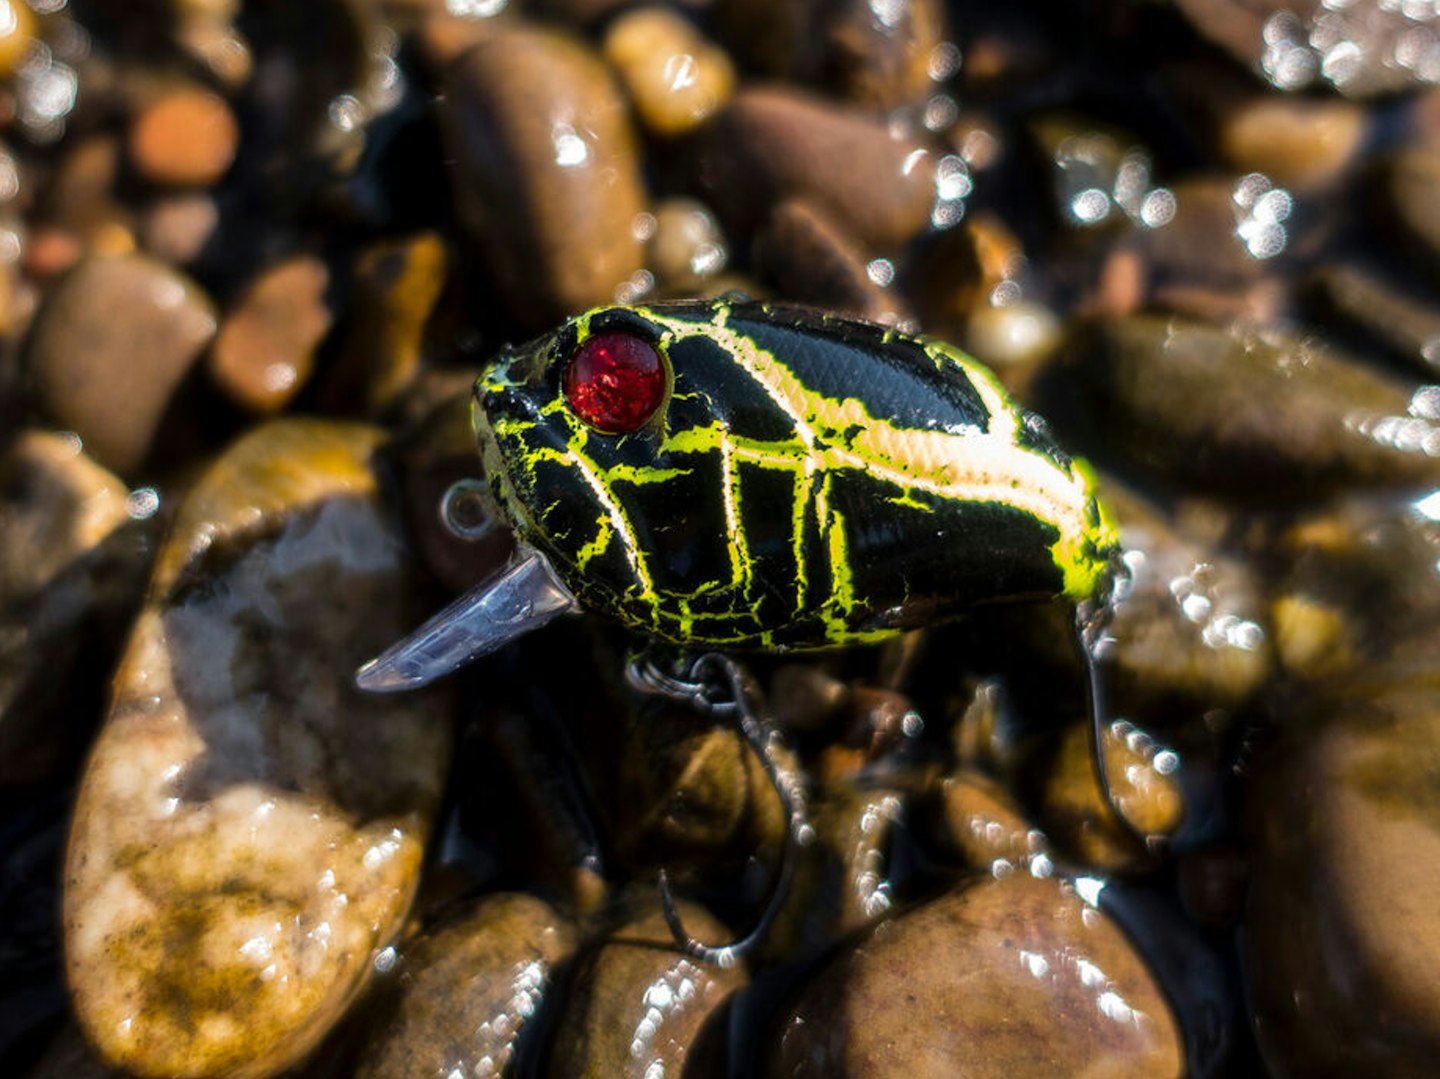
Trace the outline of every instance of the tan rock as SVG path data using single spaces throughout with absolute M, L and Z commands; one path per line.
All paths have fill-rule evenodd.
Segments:
M 397 933 L 416 886 L 428 825 L 444 779 L 448 709 L 433 695 L 365 696 L 351 682 L 354 666 L 409 626 L 411 582 L 399 538 L 377 504 L 369 462 L 380 433 L 365 427 L 297 421 L 259 428 L 218 461 L 182 506 L 116 677 L 111 712 L 96 744 L 75 808 L 65 879 L 64 920 L 67 969 L 76 1010 L 87 1035 L 110 1064 L 143 1076 L 264 1076 L 294 1064 L 326 1033 L 370 974 L 372 956 Z
M 663 137 L 678 136 L 696 128 L 727 103 L 735 87 L 735 69 L 726 53 L 707 39 L 689 21 L 675 11 L 658 7 L 642 7 L 624 13 L 608 27 L 603 45 L 604 58 L 617 70 L 647 131 Z

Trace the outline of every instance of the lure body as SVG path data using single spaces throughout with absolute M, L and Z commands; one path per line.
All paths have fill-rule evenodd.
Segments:
M 1061 596 L 1077 604 L 1103 597 L 1119 542 L 1096 498 L 1089 469 L 1060 450 L 1039 418 L 1017 406 L 987 369 L 943 342 L 796 308 L 722 301 L 596 309 L 493 361 L 476 382 L 474 420 L 491 490 L 520 539 L 538 549 L 582 606 L 611 615 L 644 634 L 689 646 L 735 650 L 813 649 L 874 641 L 987 603 Z M 652 415 L 634 430 L 605 434 L 579 413 L 567 366 L 592 337 L 616 334 L 648 341 L 661 358 L 664 390 Z

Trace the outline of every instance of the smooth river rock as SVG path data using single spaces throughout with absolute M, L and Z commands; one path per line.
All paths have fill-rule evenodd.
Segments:
M 974 1079 L 1053 1075 L 1158 1079 L 1183 1073 L 1180 1033 L 1153 976 L 1113 921 L 1080 899 L 1066 882 L 1019 873 L 963 886 L 883 924 L 817 974 L 777 1022 L 780 1044 L 769 1074 L 774 1077 L 866 1077 L 959 1076 Z
M 1256 1037 L 1271 1074 L 1276 1077 L 1380 1076 L 1417 1077 L 1433 1075 L 1440 1050 L 1440 925 L 1435 898 L 1440 889 L 1440 693 L 1431 685 L 1397 683 L 1352 697 L 1294 708 L 1284 717 L 1288 728 L 1250 768 L 1247 825 L 1252 876 L 1241 931 L 1241 952 Z
M 77 265 L 49 295 L 29 335 L 29 361 L 42 404 L 58 424 L 79 433 L 89 454 L 103 465 L 125 475 L 138 470 L 152 449 L 173 397 L 216 331 L 217 321 L 211 302 L 194 282 L 163 263 L 136 254 L 107 258 L 92 258 Z
M 352 686 L 354 667 L 417 620 L 407 554 L 379 499 L 369 461 L 382 435 L 368 426 L 289 420 L 257 428 L 212 466 L 182 503 L 115 678 L 112 705 L 78 794 L 66 865 L 63 910 L 67 972 L 80 1025 L 109 1064 L 141 1076 L 267 1076 L 294 1064 L 325 1034 L 369 976 L 373 957 L 398 932 L 416 887 L 426 835 L 445 777 L 450 721 L 445 697 L 428 694 L 367 697 Z
M 472 912 L 403 949 L 396 1007 L 362 1054 L 357 1074 L 362 1079 L 404 1079 L 424 1075 L 501 1075 L 514 1070 L 522 1036 L 552 988 L 555 970 L 574 951 L 577 935 L 574 927 L 545 902 L 522 893 L 488 896 Z

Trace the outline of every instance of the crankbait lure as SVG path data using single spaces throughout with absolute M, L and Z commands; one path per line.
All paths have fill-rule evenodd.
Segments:
M 362 688 L 386 691 L 424 684 L 566 612 L 586 609 L 611 616 L 644 635 L 691 651 L 810 650 L 876 641 L 957 615 L 979 604 L 1061 597 L 1075 607 L 1080 625 L 1105 605 L 1119 549 L 1115 528 L 1097 500 L 1089 467 L 1060 450 L 1040 418 L 1016 405 L 989 370 L 947 343 L 795 307 L 725 300 L 597 308 L 490 362 L 475 385 L 474 420 L 491 496 L 519 540 L 513 563 L 357 673 Z

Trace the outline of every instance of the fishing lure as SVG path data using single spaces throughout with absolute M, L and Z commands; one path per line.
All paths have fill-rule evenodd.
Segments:
M 1061 450 L 1040 418 L 1015 404 L 991 372 L 946 342 L 791 306 L 725 300 L 597 308 L 490 362 L 476 383 L 473 416 L 491 499 L 517 536 L 517 554 L 508 567 L 356 673 L 362 688 L 388 691 L 426 683 L 566 612 L 589 610 L 608 615 L 643 635 L 694 652 L 813 650 L 880 641 L 911 628 L 934 624 L 986 603 L 1060 598 L 1072 604 L 1082 627 L 1104 608 L 1117 565 L 1118 539 L 1086 464 Z

